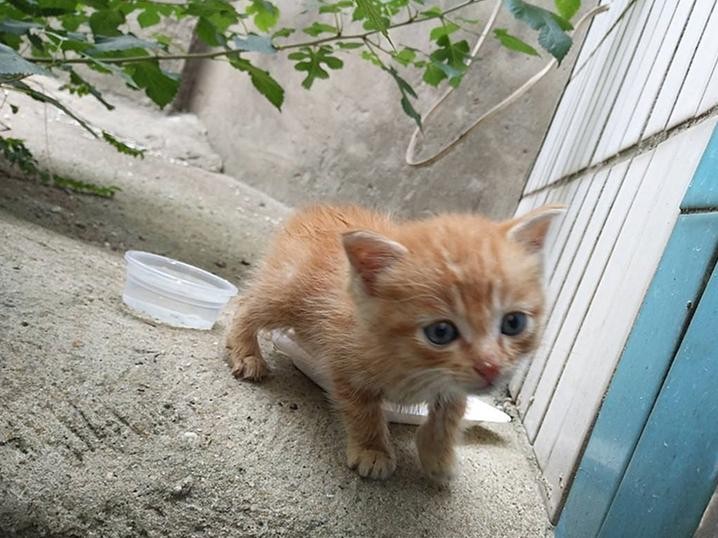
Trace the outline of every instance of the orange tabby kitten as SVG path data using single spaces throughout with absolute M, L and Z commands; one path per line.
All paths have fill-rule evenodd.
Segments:
M 429 402 L 430 414 L 417 433 L 417 449 L 424 470 L 435 480 L 450 478 L 455 460 L 454 452 L 468 393 L 477 393 L 495 383 L 523 356 L 536 348 L 544 304 L 542 284 L 542 250 L 549 224 L 563 210 L 555 205 L 538 209 L 521 218 L 496 223 L 475 215 L 450 214 L 416 221 L 396 222 L 387 216 L 356 207 L 318 206 L 299 211 L 279 232 L 254 282 L 245 294 L 227 337 L 234 376 L 258 381 L 269 372 L 257 341 L 258 330 L 292 327 L 299 341 L 318 359 L 332 381 L 332 397 L 341 414 L 347 432 L 347 463 L 362 476 L 385 479 L 395 470 L 395 457 L 381 405 L 382 399 L 400 403 Z

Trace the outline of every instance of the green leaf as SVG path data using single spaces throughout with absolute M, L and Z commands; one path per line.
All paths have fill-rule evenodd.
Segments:
M 52 181 L 53 185 L 60 188 L 64 188 L 81 194 L 87 194 L 105 198 L 112 198 L 116 192 L 122 191 L 119 187 L 111 185 L 112 186 L 102 186 L 92 183 L 82 181 L 57 175 L 52 175 Z
M 480 23 L 482 21 L 479 19 L 472 19 L 461 16 L 457 16 L 455 20 L 459 20 L 468 24 L 475 25 Z
M 147 60 L 140 62 L 136 62 L 125 65 L 123 69 L 131 78 L 137 86 L 145 90 L 146 95 L 161 108 L 173 101 L 179 87 L 179 80 L 177 76 L 162 70 L 156 60 Z
M 325 79 L 329 78 L 329 74 L 323 67 L 323 65 L 334 70 L 342 68 L 343 64 L 342 60 L 331 55 L 334 50 L 328 46 L 322 46 L 315 49 L 304 47 L 299 51 L 289 54 L 288 58 L 298 62 L 294 65 L 296 70 L 306 72 L 306 78 L 302 81 L 302 86 L 309 90 L 316 79 Z
M 161 17 L 157 9 L 152 6 L 148 6 L 137 18 L 139 24 L 142 28 L 146 28 L 157 24 L 161 21 Z
M 249 35 L 245 37 L 237 37 L 234 41 L 235 45 L 238 50 L 256 52 L 264 54 L 274 54 L 278 51 L 273 45 L 271 40 L 268 36 Z
M 37 74 L 38 75 L 49 75 L 49 72 L 37 65 L 24 59 L 13 49 L 4 44 L 0 43 L 0 81 Z
M 206 44 L 212 46 L 223 46 L 226 40 L 220 31 L 207 19 L 203 17 L 200 17 L 195 28 L 195 31 L 200 39 Z
M 70 75 L 70 79 L 68 83 L 59 88 L 65 90 L 80 96 L 91 95 L 94 97 L 109 110 L 114 110 L 114 106 L 105 100 L 101 92 L 91 84 L 85 80 L 75 71 L 68 66 L 64 66 L 65 70 L 69 71 Z
M 393 54 L 393 58 L 399 63 L 404 66 L 408 66 L 408 65 L 413 63 L 416 57 L 416 50 L 414 49 L 404 47 L 401 51 Z
M 172 38 L 164 34 L 158 33 L 156 33 L 152 35 L 153 39 L 158 43 L 164 48 L 166 49 L 167 47 L 171 46 L 172 42 Z
M 117 28 L 125 22 L 125 17 L 120 11 L 107 9 L 94 12 L 89 19 L 89 24 L 92 31 L 95 36 L 113 37 L 122 35 L 122 32 Z
M 559 15 L 565 19 L 568 20 L 572 19 L 575 14 L 577 13 L 581 6 L 581 0 L 554 0 L 555 5 Z
M 382 15 L 380 4 L 375 0 L 354 0 L 357 7 L 353 16 L 354 20 L 365 19 L 364 28 L 370 30 L 378 30 L 387 40 L 393 46 L 393 44 L 388 33 L 388 27 L 390 24 L 390 20 Z
M 355 4 L 350 0 L 341 0 L 334 3 L 324 3 L 319 9 L 319 13 L 339 13 L 345 9 L 353 6 Z
M 38 174 L 38 169 L 37 162 L 29 149 L 27 148 L 22 140 L 14 138 L 0 136 L 0 152 L 5 159 L 12 165 L 18 167 L 24 174 Z
M 383 64 L 380 59 L 376 54 L 376 53 L 370 50 L 366 50 L 361 52 L 361 58 L 368 61 L 374 65 L 379 67 L 383 67 Z
M 447 77 L 452 85 L 458 85 L 463 75 L 466 70 L 470 55 L 469 43 L 465 39 L 457 42 L 452 42 L 447 34 L 437 40 L 438 49 L 431 53 L 430 58 L 430 64 L 426 69 L 424 75 L 424 81 L 434 86 Z
M 512 35 L 511 36 L 506 29 L 498 28 L 493 31 L 495 35 L 503 46 L 511 50 L 533 56 L 539 56 L 539 53 L 534 48 L 517 37 Z
M 144 158 L 145 150 L 143 150 L 131 147 L 117 139 L 113 135 L 108 132 L 103 130 L 102 135 L 103 139 L 115 148 L 118 152 L 129 155 L 136 158 Z
M 154 49 L 159 48 L 157 43 L 150 41 L 141 39 L 128 34 L 115 37 L 97 37 L 94 47 L 85 51 L 89 54 L 94 54 L 112 51 L 121 51 L 135 49 Z
M 572 39 L 564 32 L 572 28 L 571 24 L 562 17 L 542 8 L 533 5 L 523 0 L 504 0 L 504 5 L 515 18 L 525 23 L 539 32 L 538 43 L 561 63 L 572 44 Z
M 29 22 L 9 19 L 0 21 L 0 33 L 8 33 L 14 35 L 23 35 L 27 33 L 30 29 L 37 28 L 41 27 L 41 25 L 33 22 Z
M 437 41 L 442 37 L 450 35 L 460 29 L 460 27 L 454 23 L 450 22 L 446 22 L 440 26 L 433 28 L 430 33 L 430 41 Z
M 309 35 L 315 37 L 323 33 L 337 34 L 339 33 L 338 28 L 332 25 L 327 24 L 318 22 L 314 22 L 312 25 L 303 29 L 304 33 Z
M 283 28 L 271 34 L 273 38 L 286 38 L 293 34 L 296 30 L 292 28 Z
M 250 76 L 252 83 L 257 90 L 273 105 L 280 111 L 284 98 L 284 90 L 275 79 L 273 79 L 269 73 L 255 66 L 245 59 L 240 57 L 232 57 L 228 60 L 232 66 L 241 71 L 246 72 Z
M 277 24 L 280 13 L 278 8 L 272 3 L 266 0 L 252 0 L 252 4 L 246 10 L 247 14 L 253 15 L 253 20 L 258 29 L 264 32 L 268 32 L 271 28 Z
M 30 15 L 37 17 L 49 17 L 60 16 L 74 11 L 77 6 L 77 0 L 46 0 L 42 1 L 34 0 L 12 0 L 10 3 L 19 10 Z
M 421 116 L 414 108 L 410 98 L 416 99 L 417 95 L 409 83 L 399 75 L 397 71 L 392 67 L 382 68 L 389 73 L 394 78 L 401 93 L 401 103 L 403 111 L 414 120 L 419 128 L 422 128 Z
M 436 18 L 441 16 L 442 15 L 442 11 L 440 7 L 438 6 L 432 6 L 432 7 L 426 10 L 421 12 L 421 16 L 422 15 L 426 18 Z
M 429 63 L 426 67 L 423 75 L 422 80 L 428 84 L 435 87 L 443 80 L 447 77 L 443 70 L 433 63 Z
M 87 22 L 87 16 L 83 13 L 71 13 L 73 14 L 68 14 L 61 17 L 62 27 L 69 31 L 75 31 L 79 28 L 81 24 Z
M 339 48 L 348 50 L 357 49 L 363 47 L 364 45 L 363 43 L 355 42 L 337 42 L 336 44 Z

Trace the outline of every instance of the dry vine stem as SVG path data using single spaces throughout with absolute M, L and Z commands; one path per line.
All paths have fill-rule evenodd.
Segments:
M 435 162 L 444 157 L 485 120 L 504 109 L 517 100 L 542 79 L 558 62 L 554 57 L 549 63 L 521 86 L 503 100 L 491 108 L 478 118 L 455 138 L 430 157 L 418 160 L 415 159 L 416 145 L 422 129 L 416 127 L 412 135 L 405 154 L 405 162 L 410 166 L 417 167 L 426 166 Z M 503 0 L 498 0 L 484 29 L 477 41 L 468 59 L 467 66 L 472 63 L 495 21 Z M 580 28 L 598 14 L 609 9 L 609 5 L 605 4 L 593 8 L 578 20 L 571 35 L 575 34 Z M 425 125 L 433 114 L 455 89 L 454 87 L 449 87 L 440 98 L 433 103 L 423 118 Z

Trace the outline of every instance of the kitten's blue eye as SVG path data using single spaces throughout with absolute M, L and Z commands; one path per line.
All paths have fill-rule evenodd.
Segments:
M 503 316 L 501 324 L 501 333 L 508 336 L 516 336 L 522 333 L 526 328 L 528 319 L 526 314 L 522 312 L 512 312 Z
M 459 336 L 459 332 L 455 325 L 450 321 L 446 320 L 442 320 L 433 323 L 423 328 L 424 333 L 428 340 L 435 345 L 440 346 L 445 346 L 456 340 Z

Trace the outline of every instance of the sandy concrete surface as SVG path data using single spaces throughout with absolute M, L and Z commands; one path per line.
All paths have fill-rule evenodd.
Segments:
M 124 250 L 138 248 L 170 255 L 218 273 L 241 286 L 265 247 L 268 234 L 289 210 L 256 189 L 212 171 L 215 158 L 191 116 L 179 120 L 128 109 L 117 113 L 133 123 L 115 126 L 117 131 L 152 149 L 144 160 L 134 160 L 83 134 L 62 115 L 20 102 L 22 112 L 12 119 L 10 135 L 25 138 L 44 164 L 65 175 L 123 188 L 113 200 L 79 196 L 0 174 L 0 537 L 268 536 L 543 537 L 549 530 L 539 491 L 538 476 L 518 424 L 499 425 L 471 430 L 460 450 L 459 477 L 448 487 L 436 487 L 422 476 L 413 447 L 413 427 L 393 427 L 399 460 L 398 473 L 384 484 L 361 479 L 343 465 L 343 434 L 323 394 L 282 357 L 270 354 L 274 374 L 261 386 L 235 381 L 223 359 L 222 338 L 225 320 L 209 332 L 173 329 L 137 318 L 121 303 Z M 198 157 L 187 160 L 183 144 L 189 142 Z M 151 148 L 151 131 L 162 142 Z
M 260 386 L 234 381 L 222 359 L 222 325 L 207 333 L 151 325 L 133 316 L 120 301 L 124 269 L 120 255 L 1 213 L 0 218 L 0 305 L 0 528 L 3 536 L 473 536 L 543 536 L 547 525 L 532 467 L 526 459 L 520 435 L 512 424 L 471 431 L 461 451 L 460 476 L 447 488 L 434 487 L 421 475 L 412 445 L 412 427 L 394 427 L 400 465 L 396 475 L 384 484 L 361 479 L 343 465 L 342 433 L 321 392 L 281 357 L 271 356 L 273 376 Z

